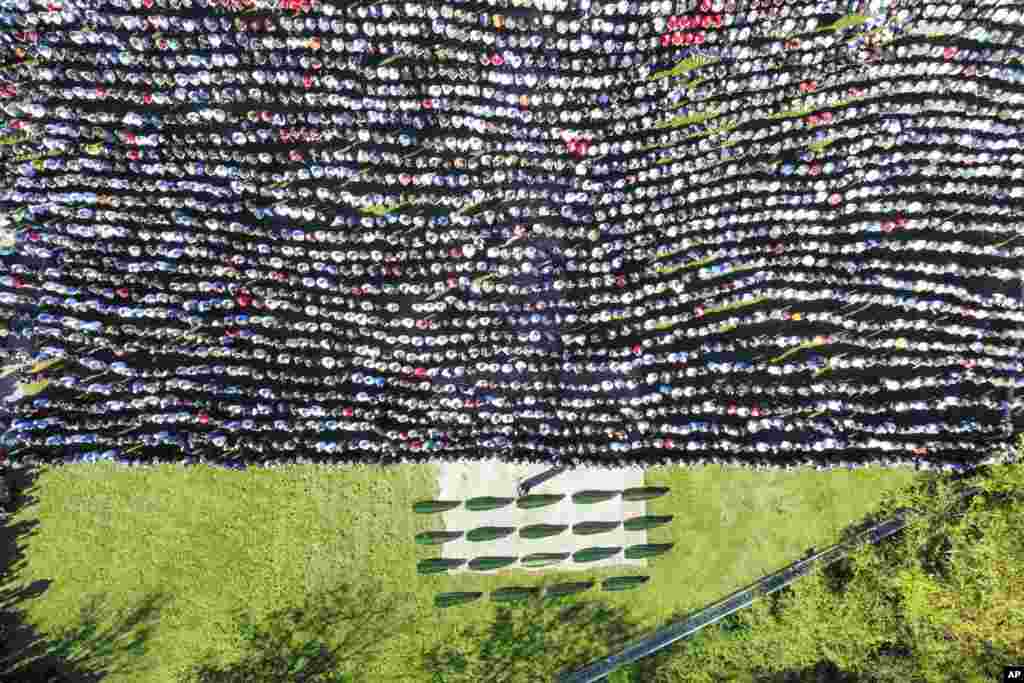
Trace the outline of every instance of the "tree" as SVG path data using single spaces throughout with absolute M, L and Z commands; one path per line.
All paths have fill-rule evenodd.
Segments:
M 840 670 L 833 662 L 823 660 L 812 666 L 797 670 L 788 670 L 754 678 L 754 683 L 864 683 L 864 679 L 854 674 Z
M 388 641 L 408 631 L 416 623 L 411 617 L 412 595 L 389 594 L 379 585 L 371 583 L 357 586 L 345 584 L 307 596 L 302 606 L 278 609 L 257 623 L 245 610 L 235 615 L 243 651 L 241 659 L 226 663 L 215 662 L 209 655 L 178 678 L 183 683 L 357 683 L 370 679 L 368 665 Z

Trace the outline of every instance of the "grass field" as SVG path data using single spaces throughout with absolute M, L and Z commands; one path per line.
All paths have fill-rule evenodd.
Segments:
M 412 514 L 411 503 L 437 495 L 436 468 L 424 466 L 339 470 L 313 466 L 239 472 L 170 466 L 132 471 L 96 464 L 44 470 L 31 494 L 39 501 L 20 510 L 12 521 L 39 520 L 39 525 L 26 543 L 26 563 L 18 582 L 52 579 L 49 590 L 25 606 L 30 622 L 45 633 L 73 623 L 84 600 L 100 596 L 108 613 L 131 607 L 149 593 L 169 595 L 139 673 L 109 676 L 110 683 L 154 683 L 174 680 L 174 674 L 210 651 L 230 660 L 239 647 L 230 615 L 239 608 L 248 608 L 255 616 L 298 603 L 306 591 L 373 576 L 397 592 L 414 591 L 416 625 L 411 634 L 390 643 L 388 655 L 372 665 L 375 681 L 427 680 L 415 674 L 420 652 L 452 636 L 466 620 L 488 619 L 494 608 L 486 600 L 441 612 L 431 602 L 437 592 L 569 581 L 631 573 L 625 568 L 571 572 L 530 573 L 513 570 L 498 575 L 416 576 L 416 560 L 439 555 L 438 549 L 413 544 L 413 535 L 436 527 L 434 516 Z M 649 561 L 650 584 L 633 592 L 603 594 L 611 604 L 629 605 L 635 620 L 645 628 L 700 606 L 794 560 L 814 544 L 820 549 L 836 541 L 840 529 L 867 513 L 886 490 L 909 483 L 915 475 L 905 470 L 769 473 L 714 468 L 662 468 L 647 472 L 646 483 L 671 487 L 671 494 L 648 503 L 648 514 L 675 514 L 673 524 L 649 532 L 648 542 L 676 542 L 671 554 Z

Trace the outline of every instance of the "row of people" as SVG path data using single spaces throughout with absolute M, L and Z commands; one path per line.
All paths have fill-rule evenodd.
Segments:
M 648 461 L 655 452 L 730 452 L 740 459 L 800 452 L 824 458 L 865 449 L 927 459 L 966 459 L 982 440 L 1007 435 L 1019 404 L 1020 245 L 1013 243 L 1021 185 L 1018 76 L 1012 16 L 965 7 L 953 24 L 972 13 L 988 30 L 953 48 L 920 35 L 920 23 L 937 20 L 934 6 L 895 6 L 882 18 L 846 33 L 812 32 L 844 16 L 835 4 L 780 6 L 777 26 L 764 26 L 762 8 L 597 6 L 578 26 L 544 8 L 496 22 L 496 11 L 428 9 L 410 4 L 337 20 L 313 3 L 306 17 L 169 17 L 93 12 L 84 31 L 74 10 L 51 13 L 22 43 L 39 57 L 24 69 L 35 81 L 5 108 L 28 140 L 13 145 L 12 180 L 0 201 L 19 215 L 6 220 L 17 246 L 5 257 L 0 304 L 12 317 L 12 339 L 32 342 L 39 359 L 61 358 L 44 395 L 15 394 L 7 448 L 107 458 L 162 449 L 188 454 L 226 450 L 257 461 L 270 451 L 382 460 L 487 448 L 570 462 L 612 457 Z M 671 16 L 711 16 L 700 52 L 660 43 Z M 879 63 L 858 67 L 856 43 L 886 30 L 892 44 Z

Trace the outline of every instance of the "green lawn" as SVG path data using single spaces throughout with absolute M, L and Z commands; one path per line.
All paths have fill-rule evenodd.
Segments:
M 903 469 L 865 469 L 850 471 L 757 472 L 712 466 L 701 468 L 663 468 L 647 471 L 647 484 L 671 487 L 671 493 L 648 503 L 649 514 L 675 514 L 672 524 L 649 531 L 649 542 L 677 542 L 671 554 L 654 562 L 650 587 L 651 598 L 635 606 L 659 622 L 677 611 L 692 611 L 802 557 L 811 545 L 820 550 L 836 542 L 842 529 L 866 515 L 888 490 L 912 483 L 916 473 Z
M 39 502 L 20 511 L 13 521 L 38 519 L 40 523 L 26 543 L 26 562 L 19 581 L 52 580 L 49 590 L 25 607 L 30 619 L 43 633 L 72 624 L 84 599 L 100 595 L 109 611 L 133 607 L 146 593 L 163 592 L 170 595 L 144 661 L 149 671 L 108 677 L 110 683 L 154 683 L 174 680 L 174 674 L 211 650 L 230 658 L 237 647 L 230 614 L 243 606 L 258 615 L 299 602 L 304 591 L 373 575 L 395 590 L 416 592 L 416 632 L 388 646 L 395 655 L 382 658 L 372 673 L 380 681 L 414 680 L 419 652 L 447 638 L 467 620 L 488 618 L 494 610 L 486 600 L 440 612 L 432 608 L 433 595 L 446 590 L 480 590 L 635 573 L 629 568 L 536 574 L 513 570 L 494 576 L 416 576 L 416 560 L 439 555 L 438 548 L 414 545 L 413 535 L 437 527 L 441 515 L 413 515 L 411 503 L 436 496 L 436 471 L 431 465 L 339 470 L 312 466 L 241 472 L 168 466 L 135 472 L 100 464 L 43 470 L 33 494 Z M 650 584 L 634 591 L 602 594 L 613 604 L 629 605 L 643 627 L 658 625 L 675 613 L 692 610 L 794 560 L 812 544 L 821 548 L 834 542 L 840 529 L 867 513 L 886 490 L 911 482 L 914 473 L 902 470 L 839 472 L 759 473 L 710 467 L 698 469 L 670 468 L 649 471 L 646 483 L 671 487 L 671 493 L 648 504 L 649 514 L 675 514 L 672 524 L 649 532 L 649 542 L 676 542 L 671 554 L 649 561 Z

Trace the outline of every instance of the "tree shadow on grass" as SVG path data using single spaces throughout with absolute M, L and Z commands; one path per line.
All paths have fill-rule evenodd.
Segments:
M 389 640 L 408 632 L 417 625 L 411 614 L 416 600 L 411 595 L 390 593 L 378 584 L 343 585 L 307 595 L 302 606 L 278 609 L 256 623 L 245 609 L 236 613 L 238 634 L 243 643 L 241 660 L 222 664 L 209 656 L 178 677 L 182 683 L 280 683 L 300 681 L 304 683 L 354 683 L 371 680 L 366 665 Z
M 558 673 L 567 673 L 619 649 L 638 635 L 636 627 L 624 609 L 606 604 L 603 600 L 575 595 L 558 597 L 535 597 L 516 603 L 498 606 L 490 623 L 482 627 L 471 625 L 463 629 L 452 641 L 425 653 L 421 661 L 422 670 L 436 683 L 518 683 L 522 681 L 550 680 Z
M 154 593 L 146 596 L 135 606 L 119 614 L 108 624 L 102 626 L 105 598 L 101 593 L 88 598 L 80 608 L 79 616 L 73 625 L 44 636 L 37 634 L 33 628 L 21 621 L 15 625 L 4 660 L 0 665 L 1 675 L 12 681 L 52 681 L 89 683 L 102 680 L 108 675 L 137 673 L 147 670 L 141 659 L 145 654 L 147 642 L 151 636 L 162 609 L 169 600 L 164 594 Z
M 126 673 L 140 670 L 139 659 L 145 652 L 145 645 L 162 608 L 169 598 L 157 592 L 146 596 L 136 606 L 121 613 L 105 626 L 100 625 L 103 619 L 105 599 L 101 593 L 85 599 L 75 624 L 52 634 L 41 635 L 26 621 L 25 602 L 42 596 L 53 582 L 49 579 L 38 580 L 27 585 L 17 580 L 25 565 L 26 542 L 34 535 L 39 522 L 35 520 L 14 521 L 8 516 L 0 529 L 0 663 L 0 682 L 23 683 L 27 681 L 82 683 L 98 681 L 110 673 Z M 12 490 L 12 501 L 8 508 L 11 513 L 39 501 L 32 494 L 37 479 L 38 467 L 4 472 Z

